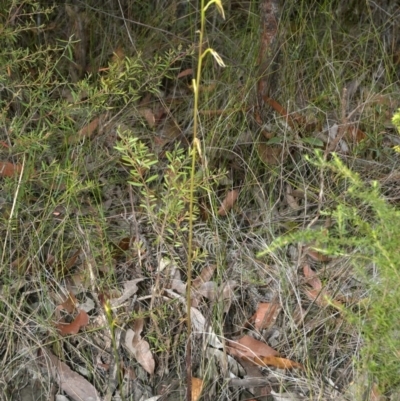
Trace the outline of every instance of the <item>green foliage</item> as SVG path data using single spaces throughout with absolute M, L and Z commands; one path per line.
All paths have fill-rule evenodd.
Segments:
M 331 178 L 345 187 L 344 193 L 333 210 L 324 210 L 321 215 L 329 215 L 334 224 L 328 229 L 302 231 L 278 238 L 270 247 L 267 252 L 272 252 L 292 242 L 308 243 L 315 241 L 315 249 L 324 255 L 349 258 L 355 269 L 356 278 L 364 281 L 367 291 L 367 297 L 360 300 L 358 314 L 351 310 L 344 311 L 349 321 L 356 325 L 364 340 L 361 352 L 361 369 L 366 368 L 383 389 L 393 389 L 400 386 L 400 337 L 398 325 L 398 317 L 400 313 L 400 257 L 398 252 L 400 236 L 400 211 L 388 204 L 382 196 L 377 182 L 367 183 L 363 182 L 359 175 L 347 168 L 338 156 L 334 154 L 331 161 L 325 161 L 321 153 L 317 153 L 317 158 L 314 164 L 332 174 Z
M 135 190 L 136 195 L 140 197 L 140 204 L 142 209 L 151 220 L 159 233 L 159 241 L 165 241 L 177 247 L 182 246 L 182 234 L 186 233 L 188 229 L 187 224 L 191 218 L 195 220 L 198 214 L 198 207 L 194 208 L 194 213 L 190 216 L 188 207 L 191 195 L 189 182 L 191 171 L 190 157 L 184 149 L 177 147 L 171 151 L 167 151 L 165 155 L 166 160 L 159 160 L 150 150 L 147 146 L 129 131 L 119 131 L 120 140 L 115 149 L 121 153 L 123 162 L 130 168 L 130 178 L 129 182 Z M 202 179 L 201 175 L 195 175 L 196 188 L 202 184 Z
M 396 113 L 394 115 L 392 119 L 393 124 L 395 125 L 399 133 L 400 133 L 400 109 L 398 109 Z M 400 153 L 400 145 L 399 147 L 398 145 L 394 147 L 394 150 L 398 153 Z

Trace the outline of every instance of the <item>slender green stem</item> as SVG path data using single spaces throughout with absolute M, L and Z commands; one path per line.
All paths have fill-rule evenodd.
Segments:
M 198 125 L 198 110 L 199 88 L 201 76 L 203 53 L 202 47 L 204 35 L 205 19 L 205 9 L 204 0 L 201 0 L 200 11 L 200 32 L 198 48 L 197 70 L 196 77 L 193 81 L 194 97 L 194 112 L 193 116 L 194 120 L 193 129 L 192 154 L 192 161 L 190 181 L 189 222 L 188 254 L 187 269 L 187 291 L 186 295 L 187 303 L 187 337 L 188 335 L 186 354 L 187 388 L 187 401 L 191 401 L 192 397 L 191 378 L 192 380 L 191 364 L 191 292 L 193 245 L 193 223 L 194 201 L 194 189 L 196 158 L 196 145 Z

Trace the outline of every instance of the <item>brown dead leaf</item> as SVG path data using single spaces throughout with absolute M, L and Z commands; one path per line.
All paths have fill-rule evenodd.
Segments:
M 192 377 L 192 391 L 191 400 L 194 401 L 198 401 L 201 395 L 203 388 L 203 380 L 195 377 Z
M 236 341 L 227 341 L 227 351 L 233 356 L 241 358 L 249 358 L 252 360 L 256 357 L 260 357 L 279 356 L 279 353 L 267 344 L 257 340 L 252 337 L 246 335 Z
M 64 391 L 73 401 L 91 400 L 92 401 L 102 401 L 94 386 L 83 377 L 69 368 L 66 364 L 62 362 L 53 354 L 49 351 L 43 350 L 46 357 L 50 362 L 51 369 L 50 370 L 54 380 L 58 383 L 60 389 Z
M 29 272 L 30 270 L 31 265 L 29 262 L 29 257 L 25 255 L 21 255 L 14 260 L 12 261 L 11 266 L 14 270 L 14 268 L 17 269 L 19 274 L 25 274 Z
M 76 334 L 79 332 L 80 328 L 86 326 L 89 322 L 89 318 L 88 314 L 84 311 L 79 309 L 79 313 L 73 322 L 68 324 L 58 323 L 56 326 L 62 336 L 63 335 Z
M 115 50 L 113 53 L 113 55 L 111 58 L 111 63 L 120 64 L 121 64 L 125 57 L 124 49 L 119 45 Z
M 263 96 L 263 100 L 268 104 L 279 114 L 283 117 L 285 117 L 288 124 L 291 128 L 296 128 L 299 126 L 305 126 L 307 125 L 307 121 L 304 117 L 297 113 L 293 113 L 289 114 L 287 110 L 276 101 L 266 96 Z
M 81 252 L 81 249 L 78 249 L 75 253 L 66 260 L 64 264 L 61 268 L 60 272 L 62 276 L 65 276 L 71 269 L 76 263 L 77 260 Z
M 143 368 L 144 370 L 150 374 L 154 373 L 155 366 L 155 362 L 149 346 L 148 342 L 141 338 L 140 333 L 143 327 L 141 322 L 137 323 L 137 325 L 135 321 L 135 326 L 139 329 L 137 333 L 134 330 L 130 329 L 127 330 L 125 338 L 125 344 L 127 348 L 132 354 Z M 139 320 L 144 320 L 142 319 L 136 319 Z
M 0 177 L 12 177 L 21 173 L 22 169 L 22 165 L 18 164 L 14 164 L 9 162 L 0 162 Z
M 116 299 L 114 299 L 110 300 L 110 304 L 112 307 L 116 307 L 120 305 L 126 301 L 136 293 L 138 289 L 137 284 L 144 280 L 143 278 L 127 281 L 124 284 L 124 290 L 122 296 Z
M 233 206 L 238 198 L 239 194 L 239 189 L 235 189 L 228 192 L 220 207 L 218 211 L 218 215 L 221 216 L 226 216 L 229 211 Z
M 194 288 L 194 289 L 199 287 L 204 283 L 209 281 L 213 275 L 214 272 L 216 268 L 216 265 L 209 265 L 205 267 L 204 267 L 198 277 L 192 281 L 192 288 Z
M 212 301 L 216 299 L 217 298 L 218 290 L 218 286 L 216 282 L 209 281 L 209 282 L 204 283 L 198 288 L 194 291 L 194 295 L 197 299 L 199 295 L 200 296 L 208 299 Z
M 313 289 L 317 291 L 321 291 L 322 289 L 322 284 L 316 273 L 312 270 L 308 264 L 305 264 L 303 268 L 303 273 L 306 278 L 308 278 L 307 282 Z
M 152 109 L 148 107 L 140 107 L 138 110 L 139 115 L 145 119 L 147 123 L 150 128 L 154 128 L 156 124 L 155 116 Z
M 259 303 L 256 313 L 250 318 L 250 322 L 254 322 L 254 327 L 258 330 L 263 329 L 267 329 L 272 326 L 275 322 L 277 317 L 280 312 L 281 308 L 279 304 L 273 303 Z
M 133 341 L 133 345 L 136 350 L 135 356 L 137 360 L 146 372 L 150 374 L 154 374 L 155 365 L 155 361 L 151 352 L 150 347 L 148 342 L 139 337 L 135 337 Z
M 78 136 L 83 137 L 88 137 L 92 136 L 92 135 L 99 125 L 100 119 L 100 117 L 96 117 L 98 118 L 93 119 L 89 124 L 85 126 L 79 131 Z
M 187 68 L 189 69 L 186 69 L 180 72 L 177 76 L 178 79 L 189 75 L 193 75 L 193 69 L 191 68 Z
M 257 149 L 258 155 L 261 161 L 265 163 L 267 165 L 277 165 L 281 164 L 282 160 L 282 156 L 283 148 L 280 146 L 276 146 L 268 145 L 265 143 L 261 142 L 257 144 Z
M 299 368 L 303 370 L 304 370 L 304 368 L 301 364 L 288 359 L 272 356 L 268 356 L 270 357 L 265 357 L 255 358 L 254 361 L 257 365 L 262 366 L 272 366 L 281 369 L 288 369 Z
M 116 244 L 112 243 L 112 256 L 114 259 L 118 259 L 124 255 L 124 252 L 128 251 L 131 245 L 132 241 L 133 240 L 129 237 L 123 237 L 118 244 Z
M 372 401 L 382 401 L 385 399 L 381 393 L 377 384 L 375 383 L 373 383 L 370 394 L 370 396 L 369 400 Z
M 306 254 L 313 260 L 319 262 L 329 262 L 332 258 L 329 257 L 319 252 L 314 249 L 310 248 L 309 247 L 306 251 Z
M 354 144 L 357 144 L 366 139 L 367 135 L 357 127 L 353 125 L 351 125 L 347 127 L 345 138 L 350 142 Z
M 316 303 L 319 307 L 334 306 L 340 310 L 341 310 L 343 305 L 342 303 L 333 299 L 322 286 L 322 284 L 316 273 L 306 264 L 303 268 L 304 277 L 308 278 L 307 283 L 309 285 L 313 288 L 311 289 L 307 289 L 305 292 L 308 298 Z
M 103 116 L 104 115 L 102 115 L 95 118 L 88 124 L 81 128 L 77 135 L 72 135 L 68 140 L 69 145 L 74 144 L 82 139 L 82 138 L 87 137 L 91 137 L 97 129 L 99 127 L 100 121 Z
M 61 304 L 57 306 L 56 310 L 64 310 L 71 314 L 75 311 L 76 306 L 78 303 L 78 301 L 73 293 L 69 292 L 68 296 L 65 301 Z

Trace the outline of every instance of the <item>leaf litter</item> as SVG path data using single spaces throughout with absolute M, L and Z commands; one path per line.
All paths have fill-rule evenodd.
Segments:
M 141 368 L 151 376 L 155 376 L 157 365 L 161 365 L 160 358 L 152 347 L 155 338 L 161 343 L 166 332 L 173 338 L 180 338 L 185 317 L 182 309 L 170 300 L 179 299 L 181 306 L 186 302 L 183 296 L 186 292 L 185 271 L 181 264 L 185 257 L 179 256 L 179 266 L 171 279 L 154 259 L 163 257 L 159 254 L 166 251 L 159 235 L 155 255 L 143 257 L 147 266 L 139 275 L 134 264 L 142 266 L 143 259 L 137 260 L 135 255 L 126 255 L 132 239 L 120 243 L 121 253 L 116 252 L 113 266 L 108 266 L 109 261 L 101 255 L 95 274 L 88 282 L 86 267 L 79 266 L 81 250 L 71 256 L 59 270 L 60 276 L 68 275 L 64 282 L 72 280 L 79 289 L 70 292 L 64 302 L 56 307 L 55 315 L 64 311 L 73 317 L 71 323 L 60 321 L 55 325 L 61 335 L 70 337 L 75 345 L 87 340 L 85 329 L 91 319 L 95 330 L 93 349 L 104 348 L 111 350 L 111 336 L 123 332 L 125 336 L 124 346 L 140 365 L 134 367 L 143 376 Z M 225 376 L 243 376 L 240 366 L 246 360 L 261 368 L 268 366 L 284 370 L 304 367 L 300 363 L 281 357 L 279 352 L 274 348 L 269 336 L 273 327 L 282 324 L 282 304 L 275 302 L 258 302 L 255 312 L 240 298 L 247 284 L 246 269 L 251 270 L 252 266 L 249 261 L 243 266 L 232 268 L 232 261 L 226 261 L 228 274 L 222 279 L 219 275 L 222 266 L 216 265 L 211 252 L 211 263 L 202 268 L 192 283 L 192 309 L 194 336 L 206 336 L 205 351 L 210 360 L 215 358 L 223 368 Z M 143 118 L 148 128 L 156 131 L 153 147 L 161 150 L 156 154 L 162 159 L 165 155 L 164 148 L 175 144 L 183 130 L 174 122 L 165 121 L 166 116 L 172 113 L 164 97 L 158 102 L 164 106 L 151 105 L 151 96 L 148 92 L 137 106 L 136 114 Z M 72 375 L 69 367 L 53 355 L 49 354 L 50 361 L 55 367 L 54 379 L 60 382 L 59 387 L 73 399 L 97 400 L 97 394 L 91 384 L 80 375 Z M 320 308 L 343 305 L 331 296 L 316 272 L 307 264 L 303 269 L 303 294 Z M 263 163 L 269 166 L 279 166 L 289 157 L 280 145 L 280 139 L 275 132 L 261 131 L 268 142 L 254 143 L 256 152 Z M 216 334 L 210 310 L 217 309 L 227 316 L 238 304 L 243 308 L 244 317 L 241 326 L 241 337 L 235 340 L 221 330 Z M 364 140 L 366 136 L 355 124 L 349 123 L 342 130 L 337 122 L 329 127 L 327 134 L 339 150 L 347 154 L 354 145 Z M 298 113 L 289 111 L 274 99 L 262 94 L 264 102 L 283 118 L 290 133 L 298 134 L 302 127 L 307 134 L 317 125 Z M 69 140 L 69 146 L 84 139 L 96 140 L 95 133 L 102 129 L 102 120 L 105 115 L 101 114 L 91 120 Z M 138 304 L 148 307 L 147 299 L 152 299 L 152 309 L 141 313 L 163 311 L 165 320 L 171 327 L 165 332 L 158 331 L 157 322 L 135 316 Z M 227 192 L 217 212 L 218 216 L 228 216 L 235 206 L 240 192 L 236 189 Z M 139 241 L 139 226 L 150 226 L 149 221 L 132 223 L 136 205 L 131 199 L 132 210 L 123 212 L 128 224 L 119 226 L 126 230 L 137 230 L 135 240 Z M 0 177 L 11 178 L 21 173 L 22 166 L 7 162 L 0 162 Z M 198 400 L 206 383 L 199 371 L 192 380 L 192 400 Z M 99 300 L 102 306 L 110 306 L 110 327 L 105 327 L 105 322 L 93 315 L 89 320 L 88 311 L 96 315 L 102 308 L 91 298 Z M 288 185 L 284 200 L 292 211 L 301 211 L 302 205 Z M 118 45 L 110 61 L 122 69 L 124 60 L 130 56 L 126 55 L 122 47 Z M 294 309 L 300 315 L 293 323 L 301 328 L 309 312 L 303 309 L 300 300 Z M 232 243 L 226 243 L 227 259 L 239 259 L 246 251 L 246 238 L 234 257 L 230 254 Z M 329 262 L 329 258 L 310 248 L 307 255 L 316 263 Z M 122 294 L 113 280 L 110 285 L 105 278 L 109 270 L 115 269 L 119 284 L 124 283 Z M 276 33 L 273 29 L 267 32 L 265 23 L 263 39 L 269 39 L 264 47 L 275 41 Z M 323 145 L 330 139 L 322 141 L 318 138 L 304 137 L 303 143 Z M 229 108 L 202 112 L 209 116 L 231 112 Z M 271 394 L 277 399 L 291 399 L 292 393 L 279 394 L 271 390 Z M 189 68 L 174 76 L 179 79 L 193 74 L 193 70 Z M 78 294 L 90 294 L 84 304 L 80 304 L 76 298 Z M 179 316 L 176 329 L 168 317 L 175 314 Z M 201 87 L 202 91 L 215 90 L 216 84 Z M 249 379 L 262 377 L 257 367 Z M 270 273 L 265 271 L 257 280 L 267 281 L 266 276 Z M 178 243 L 173 249 L 174 257 L 179 248 L 186 248 Z M 72 383 L 85 392 L 76 394 Z M 159 279 L 162 285 L 158 286 L 148 284 Z M 108 338 L 99 345 L 96 341 L 103 336 Z M 129 370 L 122 360 L 120 370 Z M 86 68 L 83 62 L 78 64 L 81 71 Z M 245 215 L 245 223 L 255 223 Z M 164 124 L 163 131 L 158 130 L 161 120 Z M 110 68 L 100 68 L 96 71 L 107 72 Z M 120 199 L 121 191 L 116 191 L 115 198 Z M 113 199 L 108 199 L 110 206 L 117 202 Z M 139 214 L 143 214 L 143 205 L 139 205 Z M 96 226 L 95 230 L 101 232 L 104 227 Z M 93 258 L 87 251 L 84 258 Z M 141 277 L 143 271 L 147 274 L 145 279 Z M 107 362 L 103 364 L 107 368 L 112 365 Z M 238 108 L 247 111 L 249 107 Z M 156 400 L 162 396 L 150 397 Z M 5 149 L 9 146 L 2 142 Z M 244 231 L 241 225 L 238 231 Z M 80 49 L 76 46 L 74 52 Z

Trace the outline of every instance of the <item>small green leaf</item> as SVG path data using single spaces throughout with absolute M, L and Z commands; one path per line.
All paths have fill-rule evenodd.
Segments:
M 143 184 L 138 182 L 128 181 L 129 184 L 136 187 L 143 187 Z
M 157 179 L 158 177 L 158 175 L 154 175 L 150 177 L 147 179 L 146 178 L 146 183 L 149 183 Z
M 308 137 L 304 137 L 306 138 L 302 138 L 303 143 L 308 144 L 315 147 L 322 147 L 324 146 L 324 142 L 320 139 L 318 138 Z
M 270 139 L 266 142 L 267 145 L 282 144 L 283 140 L 283 138 L 279 137 L 274 137 Z

